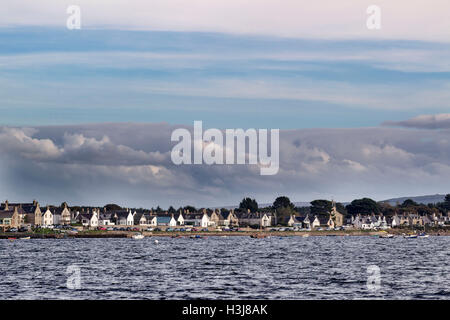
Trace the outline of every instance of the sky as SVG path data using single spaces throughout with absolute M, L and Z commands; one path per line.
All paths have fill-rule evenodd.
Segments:
M 35 198 L 47 203 L 81 203 L 97 205 L 113 202 L 129 206 L 183 205 L 210 206 L 234 205 L 246 195 L 265 203 L 272 202 L 277 195 L 286 194 L 294 201 L 308 201 L 318 198 L 333 198 L 343 202 L 367 195 L 378 200 L 398 196 L 449 193 L 450 156 L 448 150 L 450 127 L 450 26 L 448 1 L 376 1 L 381 10 L 381 30 L 367 30 L 367 10 L 372 1 L 354 0 L 341 3 L 334 1 L 229 1 L 225 2 L 168 0 L 164 1 L 78 1 L 81 11 L 81 30 L 66 29 L 67 8 L 73 2 L 40 0 L 31 2 L 18 0 L 0 8 L 0 195 L 13 201 L 28 201 Z M 261 177 L 253 166 L 174 166 L 170 161 L 170 131 L 181 126 L 190 128 L 195 120 L 202 120 L 204 128 L 280 128 L 280 172 L 274 177 Z

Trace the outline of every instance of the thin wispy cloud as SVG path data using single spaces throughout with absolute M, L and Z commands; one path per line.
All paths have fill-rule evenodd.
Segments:
M 450 129 L 450 113 L 445 114 L 429 115 L 420 115 L 416 117 L 407 120 L 401 121 L 387 121 L 383 123 L 384 126 L 403 127 L 409 128 L 426 129 Z
M 238 126 L 265 127 L 272 125 L 281 128 L 339 126 L 377 126 L 384 118 L 404 118 L 423 113 L 441 113 L 448 108 L 450 75 L 448 71 L 450 46 L 446 44 L 420 42 L 336 41 L 292 39 L 197 33 L 84 30 L 73 32 L 56 29 L 19 29 L 0 30 L 0 37 L 10 44 L 0 50 L 0 108 L 3 112 L 2 124 L 32 124 L 23 114 L 33 114 L 33 118 L 42 124 L 118 121 L 164 121 L 189 124 L 200 116 L 211 125 L 222 127 Z M 358 109 L 368 113 L 366 118 L 357 117 Z M 259 118 L 252 116 L 257 111 Z M 236 118 L 238 111 L 242 117 Z
M 233 0 L 222 2 L 203 0 L 187 1 L 179 0 L 154 0 L 150 1 L 130 0 L 100 0 L 94 1 L 80 0 L 76 3 L 82 8 L 83 26 L 87 28 L 102 28 L 144 30 L 167 30 L 179 32 L 193 31 L 241 34 L 268 35 L 287 37 L 334 39 L 351 39 L 360 38 L 426 40 L 449 42 L 450 36 L 450 27 L 448 17 L 450 6 L 447 0 L 419 1 L 412 2 L 405 0 L 379 0 L 375 3 L 382 9 L 382 29 L 375 33 L 366 28 L 366 9 L 374 3 L 370 1 L 351 0 L 343 2 L 332 0 L 311 1 L 301 0 L 294 1 L 258 0 L 247 1 Z M 32 1 L 17 0 L 4 7 L 0 16 L 0 25 L 7 26 L 59 26 L 65 22 L 67 6 L 74 4 L 68 0 L 59 1 L 43 0 Z

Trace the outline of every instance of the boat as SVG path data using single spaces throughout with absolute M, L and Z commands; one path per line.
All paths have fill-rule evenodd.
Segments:
M 28 240 L 32 238 L 29 236 L 25 237 L 22 237 L 19 239 L 24 240 Z
M 380 235 L 379 238 L 394 238 L 394 235 L 392 234 L 382 234 L 384 235 Z
M 193 235 L 189 237 L 192 239 L 199 239 L 204 238 L 200 235 Z
M 135 234 L 131 237 L 134 239 L 138 239 L 136 240 L 143 239 L 145 238 L 145 236 L 139 233 L 137 234 Z
M 420 238 L 427 238 L 430 236 L 424 232 L 422 233 L 421 233 L 417 236 Z
M 309 237 L 311 235 L 307 234 L 303 234 L 305 235 L 302 235 L 302 237 Z
M 410 239 L 414 238 L 418 238 L 418 235 L 405 235 L 404 238 Z

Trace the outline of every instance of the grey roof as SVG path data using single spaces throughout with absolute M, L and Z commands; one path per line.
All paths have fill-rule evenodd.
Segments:
M 0 213 L 0 218 L 12 218 L 14 214 L 14 210 L 1 210 Z

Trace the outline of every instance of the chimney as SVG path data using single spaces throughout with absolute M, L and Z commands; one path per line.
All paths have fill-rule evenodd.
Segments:
M 37 202 L 34 198 L 33 202 L 33 206 L 37 206 Z
M 9 210 L 9 204 L 8 200 L 5 200 L 5 211 Z

